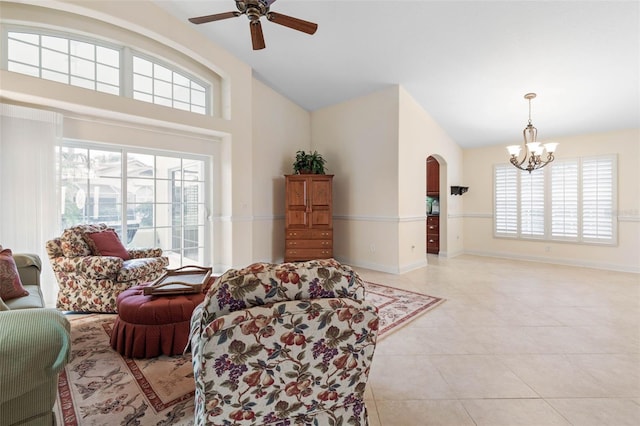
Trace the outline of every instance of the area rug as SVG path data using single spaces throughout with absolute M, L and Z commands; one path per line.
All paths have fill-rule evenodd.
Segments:
M 101 425 L 156 426 L 182 426 L 193 425 L 194 398 L 194 383 L 190 354 L 172 357 L 162 356 L 150 359 L 133 359 L 122 357 L 110 347 L 109 339 L 116 315 L 111 314 L 68 315 L 71 324 L 72 346 L 70 361 L 60 376 L 57 401 L 54 409 L 58 425 L 67 426 Z M 367 282 L 367 299 L 378 307 L 380 317 L 379 340 L 423 313 L 442 303 L 444 299 Z

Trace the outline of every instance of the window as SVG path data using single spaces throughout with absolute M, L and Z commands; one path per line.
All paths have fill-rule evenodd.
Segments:
M 615 210 L 615 156 L 601 156 L 578 159 L 557 160 L 546 168 L 532 173 L 518 170 L 511 165 L 496 165 L 494 172 L 494 232 L 496 236 L 590 243 L 615 243 L 615 219 L 613 215 Z
M 102 92 L 120 95 L 120 52 L 116 49 L 87 42 L 57 36 L 13 31 L 8 31 L 7 36 L 7 70 Z
M 112 149 L 71 142 L 66 142 L 60 149 L 59 157 L 61 208 L 61 227 L 65 228 L 82 223 L 105 223 L 115 229 L 123 242 L 128 248 L 161 247 L 170 260 L 170 267 L 178 267 L 187 264 L 206 264 L 206 255 L 209 251 L 208 227 L 205 220 L 207 159 L 199 156 L 172 155 L 126 149 Z
M 97 40 L 91 40 L 66 34 L 29 28 L 16 27 L 4 31 L 7 47 L 6 57 L 3 57 L 3 67 L 10 71 L 102 92 L 132 98 L 138 100 L 205 115 L 211 112 L 211 102 L 210 97 L 212 85 L 160 59 L 150 57 L 124 46 L 116 46 Z
M 134 55 L 133 60 L 133 98 L 139 100 L 203 114 L 206 112 L 206 89 L 200 84 L 182 74 L 172 70 L 162 65 Z

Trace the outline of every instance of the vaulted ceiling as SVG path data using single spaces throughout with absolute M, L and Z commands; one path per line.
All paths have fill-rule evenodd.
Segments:
M 249 23 L 245 16 L 197 25 L 188 23 L 186 18 L 236 10 L 235 0 L 154 0 L 162 7 L 251 66 L 257 78 L 307 110 L 312 111 L 393 85 L 401 85 L 445 130 L 462 147 L 518 143 L 528 118 L 528 106 L 523 94 L 534 91 L 538 95 L 532 104 L 532 117 L 541 141 L 563 136 L 640 127 L 640 1 L 455 1 L 279 0 L 270 6 L 272 11 L 318 23 L 317 33 L 310 35 L 261 19 L 266 49 L 252 51 Z

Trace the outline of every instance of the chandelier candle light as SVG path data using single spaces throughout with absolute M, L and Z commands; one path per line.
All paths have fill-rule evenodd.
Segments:
M 558 144 L 554 142 L 550 142 L 543 144 L 537 141 L 537 129 L 533 126 L 531 118 L 531 100 L 536 97 L 536 93 L 528 93 L 523 97 L 529 101 L 529 117 L 528 124 L 523 131 L 524 143 L 525 150 L 522 159 L 518 159 L 521 149 L 521 145 L 511 145 L 506 148 L 511 156 L 510 161 L 515 167 L 522 170 L 526 170 L 530 173 L 534 170 L 539 169 L 543 167 L 554 160 L 554 153 Z M 546 149 L 546 160 L 542 159 Z M 528 162 L 525 167 L 523 165 L 528 158 Z

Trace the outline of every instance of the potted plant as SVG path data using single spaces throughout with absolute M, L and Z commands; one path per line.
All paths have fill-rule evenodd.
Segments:
M 304 151 L 297 151 L 295 160 L 293 164 L 294 173 L 299 174 L 325 174 L 325 168 L 326 160 L 316 151 L 308 153 Z

